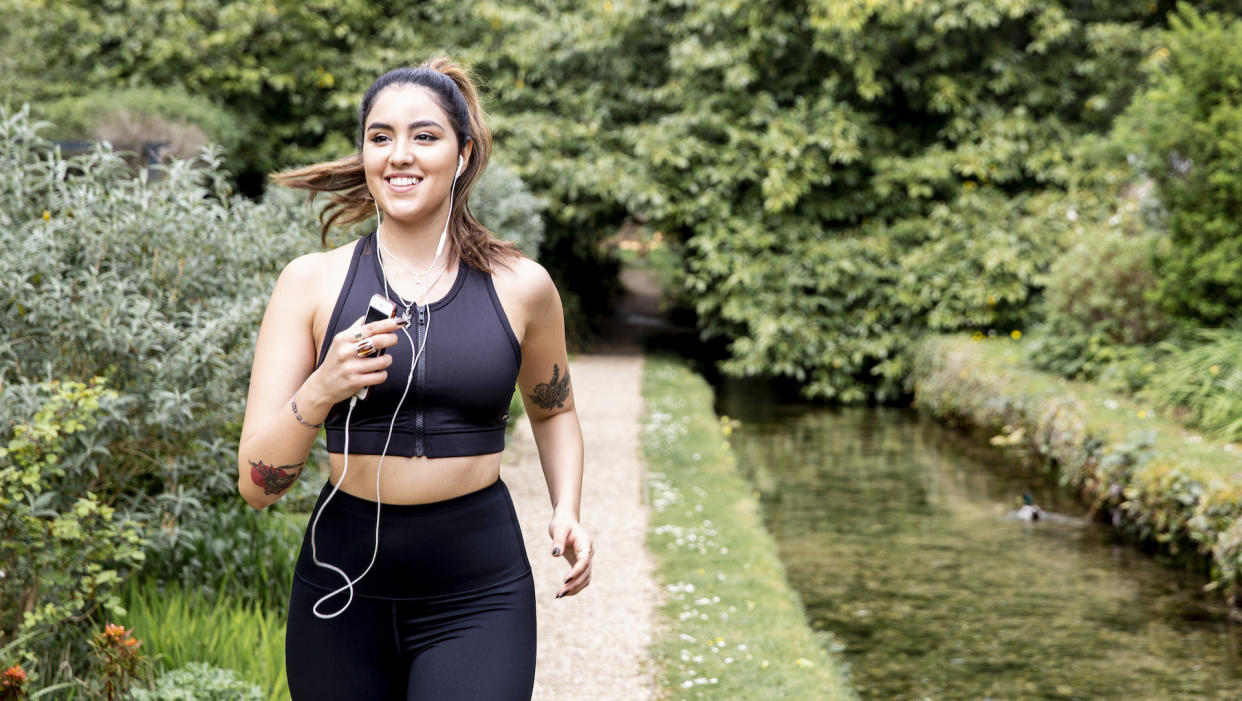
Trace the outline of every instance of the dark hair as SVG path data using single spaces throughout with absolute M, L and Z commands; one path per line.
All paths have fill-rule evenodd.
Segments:
M 469 106 L 457 84 L 445 73 L 425 67 L 403 67 L 388 71 L 373 83 L 363 97 L 358 116 L 358 131 L 356 146 L 361 151 L 365 134 L 365 121 L 380 92 L 391 85 L 415 85 L 427 88 L 433 93 L 439 105 L 450 118 L 460 151 L 471 137 Z
M 373 200 L 366 182 L 361 153 L 366 118 L 380 92 L 391 85 L 416 85 L 429 89 L 450 119 L 457 138 L 459 153 L 469 138 L 473 145 L 464 169 L 456 182 L 453 210 L 450 214 L 449 235 L 462 260 L 473 267 L 491 272 L 493 264 L 505 264 L 508 258 L 522 255 L 515 245 L 498 239 L 475 219 L 469 210 L 468 198 L 490 158 L 492 141 L 473 81 L 465 69 L 446 58 L 436 57 L 417 67 L 404 67 L 389 71 L 374 82 L 365 94 L 359 110 L 358 152 L 345 158 L 273 174 L 272 179 L 279 185 L 308 190 L 308 202 L 320 193 L 330 194 L 331 200 L 320 213 L 321 240 L 326 247 L 328 230 L 334 225 L 346 225 L 367 219 L 374 215 Z

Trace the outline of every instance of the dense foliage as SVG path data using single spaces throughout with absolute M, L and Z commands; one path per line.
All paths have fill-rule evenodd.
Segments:
M 1196 322 L 1215 326 L 1235 317 L 1242 298 L 1242 227 L 1238 206 L 1242 199 L 1242 21 L 1213 13 L 1200 14 L 1184 4 L 1171 19 L 1171 26 L 1150 70 L 1151 85 L 1140 94 L 1118 125 L 1119 136 L 1132 146 L 1141 167 L 1159 184 L 1159 196 L 1169 213 L 1168 246 L 1155 258 L 1159 278 L 1154 297 L 1168 313 Z
M 179 86 L 214 99 L 240 116 L 238 124 L 263 124 L 246 135 L 242 149 L 256 171 L 348 151 L 359 95 L 381 71 L 443 51 L 460 58 L 482 77 L 498 140 L 498 151 L 548 204 L 543 258 L 571 299 L 570 314 L 589 322 L 610 296 L 610 265 L 598 242 L 627 216 L 679 238 L 686 255 L 682 295 L 696 307 L 704 335 L 729 341 L 728 372 L 795 377 L 809 395 L 849 401 L 898 395 L 909 340 L 926 330 L 1007 329 L 1028 323 L 1064 225 L 1052 215 L 1076 187 L 1074 145 L 1085 133 L 1105 131 L 1144 79 L 1140 65 L 1160 63 L 1171 49 L 1159 46 L 1169 2 L 1111 0 L 1107 2 L 794 0 L 759 6 L 735 0 L 694 5 L 674 0 L 621 0 L 599 3 L 440 0 L 389 8 L 367 3 L 230 3 L 223 10 L 215 0 L 112 3 L 117 7 L 11 0 L 29 21 L 5 40 L 10 46 L 46 47 L 15 63 L 45 61 L 44 82 L 11 85 L 10 95 L 52 97 L 75 94 L 84 75 L 98 84 Z

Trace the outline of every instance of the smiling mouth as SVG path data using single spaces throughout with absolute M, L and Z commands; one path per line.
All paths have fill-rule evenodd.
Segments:
M 421 182 L 421 178 L 418 178 L 410 176 L 398 176 L 396 177 L 390 177 L 386 179 L 388 183 L 394 187 L 399 188 L 411 187 Z

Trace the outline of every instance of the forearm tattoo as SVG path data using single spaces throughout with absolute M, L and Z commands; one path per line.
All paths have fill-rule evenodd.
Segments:
M 278 467 L 261 462 L 250 460 L 252 481 L 257 485 L 263 487 L 265 495 L 281 494 L 289 488 L 299 476 L 304 464 L 287 465 Z
M 563 407 L 563 403 L 569 397 L 569 374 L 567 369 L 563 377 L 560 376 L 559 366 L 554 364 L 552 377 L 550 382 L 538 384 L 529 396 L 536 406 L 545 409 L 550 409 L 554 407 Z

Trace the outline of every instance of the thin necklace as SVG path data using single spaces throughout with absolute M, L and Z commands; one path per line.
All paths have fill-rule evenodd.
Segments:
M 437 259 L 434 258 L 428 268 L 421 272 L 417 272 L 402 259 L 391 252 L 381 241 L 377 230 L 377 237 L 381 251 L 407 271 L 414 279 L 415 284 L 421 286 L 423 280 L 432 270 L 436 269 L 436 265 Z M 445 261 L 440 267 L 447 267 L 447 261 Z
M 380 266 L 384 284 L 385 290 L 396 296 L 399 302 L 404 309 L 401 315 L 408 323 L 412 318 L 411 310 L 417 302 L 417 294 L 413 299 L 408 300 L 404 297 L 389 283 L 383 261 L 383 256 L 377 256 Z M 423 306 L 428 306 L 427 299 L 430 291 L 446 272 L 447 260 L 444 268 L 440 269 L 438 273 L 425 290 L 423 290 Z M 378 240 L 378 230 L 376 239 Z

